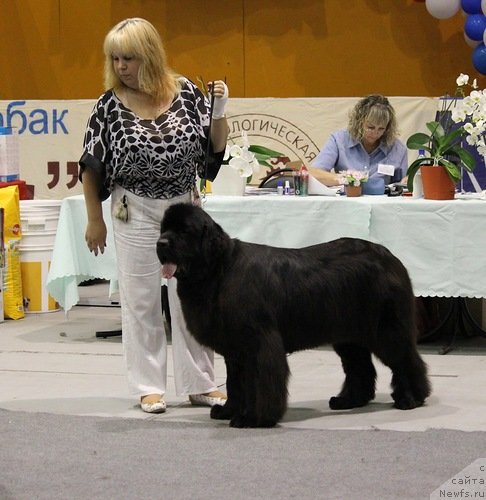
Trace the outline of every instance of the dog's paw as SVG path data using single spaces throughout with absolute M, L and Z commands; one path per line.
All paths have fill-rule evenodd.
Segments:
M 228 420 L 233 416 L 233 412 L 232 412 L 230 407 L 227 402 L 225 405 L 215 405 L 211 407 L 210 414 L 210 418 L 220 420 Z
M 354 400 L 350 398 L 346 397 L 334 396 L 336 397 L 331 397 L 329 401 L 329 405 L 330 409 L 335 410 L 345 410 L 364 406 L 368 404 L 369 400 Z
M 404 394 L 399 397 L 395 395 L 391 395 L 394 399 L 394 407 L 401 410 L 408 410 L 416 408 L 421 406 L 424 404 L 424 400 L 417 400 L 411 395 Z
M 239 428 L 265 428 L 274 427 L 277 423 L 276 421 L 263 419 L 261 420 L 254 418 L 256 417 L 251 417 L 239 415 L 235 415 L 230 421 L 230 427 Z

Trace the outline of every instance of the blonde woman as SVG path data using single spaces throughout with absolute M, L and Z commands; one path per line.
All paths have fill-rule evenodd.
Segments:
M 163 44 L 155 27 L 145 19 L 131 18 L 116 24 L 106 36 L 104 43 L 105 65 L 104 75 L 105 91 L 97 101 L 88 121 L 80 167 L 88 218 L 86 240 L 89 250 L 96 255 L 105 249 L 107 231 L 101 208 L 101 201 L 111 193 L 112 215 L 118 269 L 122 322 L 122 337 L 129 385 L 133 393 L 139 397 L 142 411 L 159 414 L 167 409 L 164 399 L 167 381 L 167 341 L 163 327 L 161 303 L 161 271 L 156 252 L 156 244 L 164 211 L 170 204 L 181 202 L 191 203 L 196 180 L 196 173 L 203 174 L 204 155 L 208 139 L 214 156 L 222 159 L 226 143 L 228 126 L 223 112 L 229 93 L 223 81 L 210 82 L 209 87 L 214 93 L 213 124 L 208 138 L 209 114 L 209 101 L 191 81 L 174 73 L 167 63 Z M 187 331 L 176 290 L 176 280 L 168 281 L 169 306 L 171 315 L 175 386 L 178 395 L 187 395 L 192 403 L 205 405 L 224 404 L 226 396 L 219 391 L 214 381 L 213 352 L 199 345 Z
M 368 194 L 383 194 L 385 185 L 395 182 L 400 182 L 406 175 L 408 163 L 407 150 L 405 146 L 398 138 L 397 124 L 395 111 L 387 98 L 378 94 L 373 94 L 359 100 L 350 113 L 347 129 L 333 132 L 312 164 L 311 172 L 318 180 L 327 185 L 332 186 L 338 185 L 341 181 L 339 173 L 347 170 L 368 171 L 369 181 L 363 185 L 363 193 Z

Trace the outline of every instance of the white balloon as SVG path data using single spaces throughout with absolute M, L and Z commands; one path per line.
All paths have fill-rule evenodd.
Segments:
M 471 40 L 473 39 L 469 38 L 465 32 L 463 32 L 463 35 L 466 42 L 470 47 L 474 48 L 481 43 L 481 41 Z M 486 29 L 485 32 L 486 34 Z
M 484 15 L 485 14 L 486 16 L 486 0 L 481 0 L 481 9 Z
M 426 8 L 429 13 L 434 17 L 440 19 L 450 18 L 458 12 L 461 5 L 461 0 L 426 0 Z

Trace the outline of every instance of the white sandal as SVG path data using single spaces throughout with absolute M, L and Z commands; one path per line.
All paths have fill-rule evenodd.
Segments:
M 194 395 L 189 395 L 189 399 L 192 405 L 207 406 L 211 407 L 215 405 L 219 405 L 223 406 L 226 402 L 226 398 L 218 397 L 207 396 L 203 394 L 198 394 Z
M 166 405 L 165 401 L 161 398 L 159 401 L 147 403 L 141 402 L 140 405 L 142 410 L 147 413 L 164 413 L 166 410 Z

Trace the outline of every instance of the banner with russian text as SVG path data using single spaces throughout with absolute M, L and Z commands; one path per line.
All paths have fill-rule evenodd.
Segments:
M 81 154 L 85 127 L 95 100 L 30 100 L 26 101 L 0 101 L 0 127 L 14 127 L 18 137 L 19 148 L 20 178 L 35 186 L 35 199 L 58 199 L 82 193 L 82 188 L 78 179 L 78 160 Z M 227 108 L 230 138 L 236 142 L 243 132 L 247 132 L 250 144 L 261 145 L 280 152 L 291 161 L 299 160 L 310 165 L 331 132 L 346 127 L 349 113 L 357 98 L 230 98 Z M 396 110 L 402 139 L 405 143 L 408 136 L 417 131 L 425 131 L 425 123 L 434 119 L 437 108 L 437 99 L 418 97 L 393 97 L 389 99 Z M 415 152 L 410 151 L 410 160 L 414 159 Z M 263 170 L 260 177 L 265 176 Z

